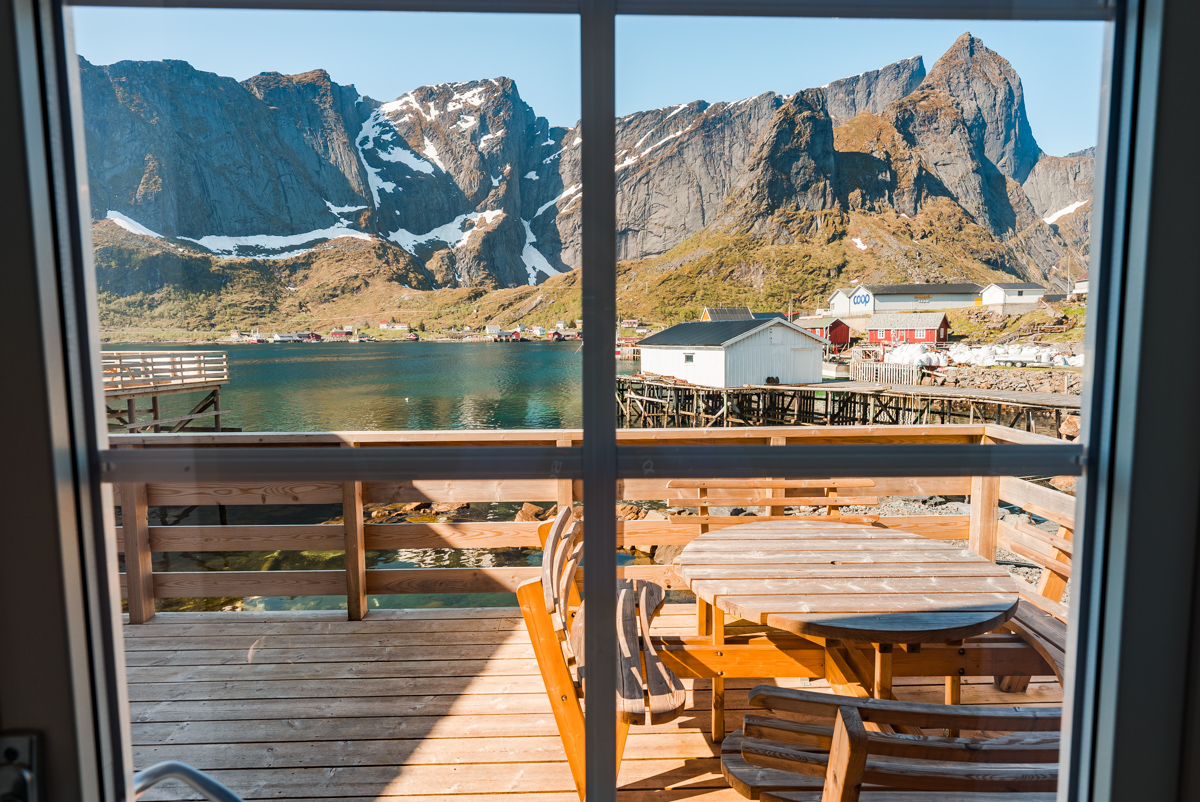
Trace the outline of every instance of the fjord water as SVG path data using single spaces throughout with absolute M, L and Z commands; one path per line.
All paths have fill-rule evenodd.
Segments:
M 421 341 L 364 343 L 171 345 L 105 345 L 105 350 L 172 351 L 221 350 L 229 355 L 230 383 L 222 388 L 223 425 L 249 431 L 309 431 L 573 428 L 581 427 L 581 343 L 446 343 Z M 343 569 L 341 552 L 287 552 L 199 552 L 154 554 L 155 571 Z M 335 504 L 279 507 L 237 506 L 161 507 L 151 511 L 156 525 L 221 525 L 337 522 L 341 511 Z M 540 550 L 527 548 L 504 549 L 371 551 L 367 556 L 368 568 L 475 567 L 540 564 Z M 372 607 L 441 607 L 516 606 L 513 593 L 481 594 L 412 594 L 369 597 Z M 242 601 L 245 609 L 344 609 L 344 596 L 302 596 L 298 597 L 257 597 Z M 453 515 L 455 520 L 512 520 L 522 502 L 503 504 L 476 504 Z M 231 599 L 160 600 L 160 609 L 212 610 L 230 606 Z M 200 394 L 162 397 L 164 418 L 187 414 Z M 620 362 L 617 370 L 632 373 L 637 363 Z M 624 564 L 635 559 L 628 553 L 619 557 Z
M 582 407 L 580 342 L 549 343 L 421 342 L 242 344 L 206 346 L 105 346 L 106 350 L 222 350 L 229 354 L 230 383 L 222 388 L 223 425 L 249 431 L 310 431 L 580 428 Z M 163 418 L 186 414 L 200 396 L 165 396 Z

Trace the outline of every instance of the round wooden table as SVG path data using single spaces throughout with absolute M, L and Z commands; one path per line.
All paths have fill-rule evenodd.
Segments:
M 1010 573 L 987 559 L 951 544 L 894 529 L 812 520 L 749 523 L 702 534 L 685 546 L 673 567 L 697 597 L 700 634 L 711 635 L 713 645 L 725 644 L 725 615 L 795 633 L 824 646 L 826 678 L 837 694 L 890 699 L 892 695 L 892 651 L 898 643 L 911 653 L 924 644 L 955 642 L 994 630 L 1014 616 L 1020 595 Z M 724 681 L 719 677 L 712 680 L 712 729 L 714 742 L 724 738 Z M 947 676 L 946 704 L 958 704 L 962 677 Z
M 892 529 L 841 523 L 775 521 L 740 525 L 699 535 L 682 550 L 675 568 L 699 599 L 732 616 L 817 639 L 879 644 L 919 644 L 959 640 L 992 631 L 1014 616 L 1020 593 L 1006 569 L 955 545 Z

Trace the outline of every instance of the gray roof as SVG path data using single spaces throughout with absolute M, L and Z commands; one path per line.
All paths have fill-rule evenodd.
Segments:
M 753 319 L 760 320 L 765 320 L 777 318 L 786 320 L 787 318 L 785 314 L 780 312 L 764 312 L 760 313 L 752 313 Z
M 833 316 L 823 316 L 821 317 L 796 317 L 792 319 L 792 322 L 806 329 L 813 329 L 815 328 L 824 329 L 828 327 L 834 322 L 841 319 Z
M 934 329 L 940 327 L 943 320 L 948 320 L 944 313 L 936 312 L 927 312 L 923 313 L 898 313 L 876 314 L 871 316 L 866 323 L 866 327 L 871 330 L 883 330 Z
M 918 284 L 893 284 L 885 285 L 867 284 L 861 285 L 875 295 L 902 295 L 925 294 L 977 294 L 984 288 L 977 284 L 968 283 L 940 284 L 936 283 L 922 283 Z
M 714 322 L 719 321 L 727 321 L 748 320 L 753 319 L 753 315 L 749 307 L 705 307 L 704 311 L 708 313 L 709 320 Z
M 995 283 L 989 286 L 994 286 L 1008 290 L 1021 290 L 1028 289 L 1045 290 L 1046 288 L 1035 283 L 1029 282 L 1018 282 L 1016 283 Z
M 638 346 L 691 347 L 720 347 L 753 331 L 771 326 L 774 320 L 758 320 L 752 319 L 729 321 L 694 321 L 677 324 L 665 330 L 641 339 Z M 785 327 L 803 337 L 807 337 L 820 342 L 826 342 L 825 339 L 787 321 L 781 321 Z
M 842 292 L 845 296 L 851 296 L 856 289 L 856 287 L 848 287 L 846 288 L 836 288 L 834 292 L 835 293 L 831 293 L 831 297 L 838 292 Z

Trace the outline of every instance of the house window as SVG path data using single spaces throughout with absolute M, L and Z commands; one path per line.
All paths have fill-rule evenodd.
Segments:
M 1018 296 L 1023 296 L 1023 290 L 1018 290 L 1017 293 Z
M 684 363 L 694 363 L 694 354 L 689 353 L 684 355 Z

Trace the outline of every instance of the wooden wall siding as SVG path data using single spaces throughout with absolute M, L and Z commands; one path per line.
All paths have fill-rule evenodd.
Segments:
M 513 568 L 441 568 L 366 570 L 358 582 L 344 571 L 227 571 L 154 573 L 139 580 L 144 594 L 162 598 L 280 595 L 346 595 L 348 581 L 370 594 L 511 592 L 537 568 Z M 623 445 L 674 443 L 706 445 L 955 442 L 1059 443 L 1054 439 L 984 424 L 946 426 L 828 427 L 696 430 L 622 431 L 618 441 Z M 380 432 L 268 434 L 117 435 L 110 438 L 115 447 L 253 445 L 305 445 L 375 447 L 415 445 L 579 445 L 579 430 L 507 432 Z M 207 551 L 344 550 L 346 528 L 340 524 L 300 525 L 150 526 L 142 539 L 150 552 Z M 505 502 L 566 503 L 582 497 L 583 481 L 508 479 L 484 480 L 424 480 L 359 482 L 364 504 L 427 502 Z M 346 488 L 341 482 L 273 483 L 205 483 L 114 486 L 114 504 L 121 505 L 121 491 L 143 493 L 148 506 L 227 505 L 344 505 Z M 537 522 L 451 522 L 439 523 L 364 524 L 362 538 L 365 550 L 537 547 Z M 972 477 L 865 478 L 864 485 L 838 489 L 845 496 L 897 496 L 966 495 L 972 493 Z M 619 546 L 688 544 L 703 527 L 685 521 L 641 520 L 618 523 Z M 1017 478 L 989 479 L 1001 500 L 1020 506 L 1031 503 L 1063 516 L 1073 516 L 1074 498 Z M 878 523 L 935 539 L 973 539 L 969 515 L 883 516 Z M 725 488 L 708 490 L 716 507 L 724 497 L 743 507 L 747 498 L 762 499 L 762 506 L 810 506 L 824 491 L 811 488 Z M 617 498 L 627 501 L 694 499 L 700 495 L 696 488 L 669 487 L 667 478 L 620 480 Z M 1047 545 L 1002 524 L 997 530 L 999 545 L 1023 544 L 1052 560 Z M 628 566 L 622 575 L 659 580 L 669 587 L 679 584 L 667 566 Z M 115 528 L 117 549 L 125 552 L 127 529 Z M 148 574 L 148 555 L 139 555 L 140 574 Z M 732 522 L 708 524 L 710 530 L 736 524 Z M 122 593 L 127 596 L 126 578 L 122 576 Z

